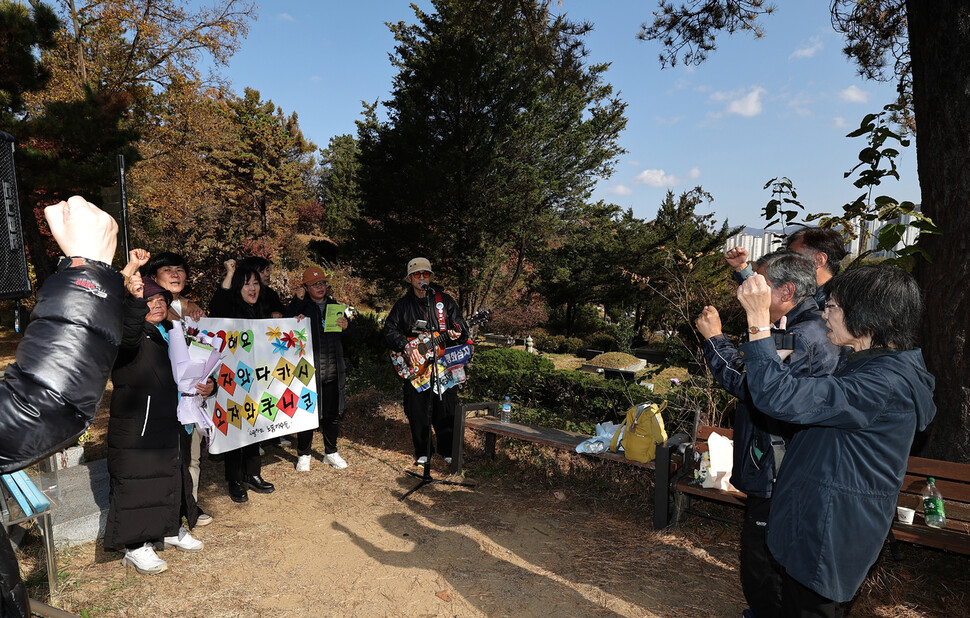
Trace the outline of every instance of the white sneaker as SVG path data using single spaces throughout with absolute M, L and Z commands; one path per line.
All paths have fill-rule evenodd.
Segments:
M 344 469 L 348 467 L 348 465 L 344 459 L 337 453 L 326 454 L 324 458 L 324 463 L 329 465 L 336 469 Z
M 300 455 L 297 462 L 295 467 L 296 471 L 305 472 L 310 471 L 311 459 L 311 455 Z
M 179 527 L 178 536 L 166 537 L 163 540 L 165 548 L 174 547 L 180 551 L 192 553 L 200 551 L 204 548 L 204 543 L 191 536 L 184 526 Z
M 167 570 L 168 566 L 166 562 L 158 557 L 150 543 L 146 543 L 145 545 L 134 550 L 126 550 L 125 555 L 121 561 L 122 566 L 133 566 L 138 573 L 145 575 L 157 574 Z
M 280 436 L 279 441 L 280 446 L 289 446 L 293 443 L 287 438 L 289 437 L 281 437 Z
M 415 465 L 417 465 L 422 466 L 426 464 L 428 460 L 426 456 L 421 456 L 416 460 Z
M 204 512 L 200 512 L 197 519 L 196 526 L 205 526 L 211 524 L 213 520 L 212 516 Z

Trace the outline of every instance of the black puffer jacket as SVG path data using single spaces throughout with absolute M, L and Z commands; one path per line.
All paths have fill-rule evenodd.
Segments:
M 121 334 L 121 304 L 123 285 L 121 274 L 107 265 L 77 259 L 63 261 L 58 272 L 50 277 L 38 293 L 32 320 L 17 350 L 15 363 L 7 368 L 0 389 L 0 473 L 8 473 L 25 467 L 73 442 L 93 420 L 115 358 Z M 19 576 L 16 558 L 5 534 L 0 527 L 0 617 L 29 616 L 25 591 Z
M 437 312 L 433 310 L 429 316 L 427 309 L 427 301 L 416 296 L 413 290 L 409 288 L 408 292 L 396 302 L 387 316 L 383 332 L 386 344 L 391 350 L 402 353 L 409 342 L 409 338 L 415 336 L 414 325 L 419 319 L 426 322 L 425 332 L 438 331 Z M 463 334 L 456 340 L 446 339 L 448 345 L 453 345 L 461 341 L 467 340 L 468 334 L 463 325 L 463 320 L 458 305 L 450 295 L 441 291 L 440 287 L 434 285 L 428 293 L 433 297 L 440 292 L 446 321 L 445 329 L 460 330 Z
M 108 432 L 108 469 L 110 477 L 110 499 L 103 546 L 109 549 L 124 549 L 125 545 L 174 536 L 178 533 L 182 503 L 187 505 L 186 515 L 191 529 L 197 520 L 197 511 L 188 470 L 189 437 L 177 417 L 178 391 L 172 373 L 167 343 L 156 326 L 144 320 L 148 310 L 144 299 L 128 298 L 124 305 L 124 328 L 122 342 L 112 375 L 113 391 Z

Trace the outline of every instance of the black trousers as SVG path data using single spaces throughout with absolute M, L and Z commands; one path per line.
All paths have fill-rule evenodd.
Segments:
M 225 477 L 226 481 L 231 482 L 240 482 L 250 477 L 261 473 L 261 461 L 258 444 L 251 444 L 224 453 Z
M 442 394 L 441 398 L 430 389 L 418 393 L 410 383 L 406 382 L 403 387 L 403 406 L 405 415 L 408 419 L 416 458 L 437 452 L 444 457 L 452 457 L 454 424 L 458 401 L 456 388 L 449 389 Z M 429 426 L 433 427 L 435 436 L 431 451 L 429 451 Z
M 325 383 L 321 386 L 322 390 L 318 395 L 318 411 L 320 422 L 319 427 L 323 435 L 324 440 L 325 454 L 337 453 L 337 440 L 339 433 L 340 422 L 342 417 L 339 407 L 339 380 L 336 379 Z M 313 429 L 298 432 L 297 441 L 297 449 L 298 455 L 310 455 Z
M 746 501 L 745 515 L 741 535 L 740 564 L 740 574 L 743 593 L 749 606 L 758 618 L 768 618 L 781 615 L 782 591 L 782 575 L 776 563 L 771 559 L 766 540 L 767 523 L 772 499 L 749 496 Z
M 820 595 L 813 590 L 803 585 L 788 574 L 779 564 L 777 569 L 781 572 L 782 580 L 782 603 L 780 615 L 786 618 L 843 618 L 847 603 L 836 602 Z

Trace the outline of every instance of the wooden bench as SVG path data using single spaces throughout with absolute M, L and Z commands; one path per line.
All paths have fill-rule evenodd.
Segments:
M 906 525 L 895 519 L 890 533 L 891 550 L 898 560 L 897 540 L 970 555 L 970 464 L 964 464 L 910 456 L 897 505 L 915 509 L 917 513 L 913 525 Z M 922 494 L 928 477 L 934 477 L 936 486 L 943 496 L 947 523 L 946 529 L 938 529 L 927 526 L 923 517 Z
M 704 499 L 736 506 L 744 506 L 747 496 L 741 491 L 730 491 L 703 487 L 693 478 L 693 472 L 697 467 L 697 457 L 708 451 L 707 442 L 711 434 L 715 432 L 733 440 L 733 430 L 724 428 L 701 425 L 695 429 L 695 441 L 686 444 L 692 452 L 683 456 L 684 464 L 672 480 L 673 507 L 669 523 L 678 523 L 684 514 L 693 514 L 722 521 L 733 521 L 705 512 L 694 509 L 692 505 L 692 497 L 699 497 Z
M 574 432 L 518 423 L 502 424 L 497 415 L 499 404 L 495 402 L 462 405 L 456 416 L 451 473 L 460 473 L 464 462 L 464 430 L 468 428 L 484 434 L 485 440 L 485 455 L 489 458 L 494 458 L 498 437 L 520 440 L 556 449 L 569 451 L 577 455 L 591 458 L 618 462 L 655 471 L 655 488 L 669 488 L 671 475 L 679 466 L 679 460 L 670 453 L 676 443 L 670 440 L 657 447 L 656 461 L 642 462 L 626 459 L 623 455 L 610 452 L 596 454 L 576 453 L 576 447 L 591 436 Z M 669 513 L 669 491 L 655 491 L 654 512 L 654 528 L 658 530 L 667 526 Z M 485 415 L 467 417 L 469 412 L 485 412 Z M 657 460 L 667 465 L 656 466 Z M 681 439 L 690 439 L 684 433 Z
M 897 505 L 915 509 L 917 513 L 913 525 L 902 524 L 895 518 L 889 536 L 890 546 L 894 558 L 899 559 L 898 541 L 970 555 L 970 465 L 910 456 Z M 746 495 L 739 491 L 726 491 L 703 487 L 691 483 L 695 466 L 693 456 L 685 456 L 685 461 L 672 480 L 673 506 L 670 524 L 679 522 L 684 512 L 721 520 L 725 519 L 690 508 L 691 498 L 697 497 L 734 506 L 745 506 Z M 927 477 L 933 477 L 944 499 L 947 524 L 944 530 L 928 527 L 923 518 L 922 493 Z M 733 430 L 698 425 L 692 451 L 701 454 L 707 451 L 707 440 L 714 431 L 729 438 L 733 437 Z

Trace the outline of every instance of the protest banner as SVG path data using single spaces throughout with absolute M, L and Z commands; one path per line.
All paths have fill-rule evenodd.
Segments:
M 300 323 L 294 318 L 278 318 L 251 320 L 238 319 L 204 318 L 198 322 L 199 329 L 207 334 L 221 339 L 223 343 L 215 377 L 218 386 L 214 397 L 208 400 L 207 405 L 214 428 L 211 432 L 210 453 L 218 454 L 260 441 L 318 427 L 317 397 L 313 348 L 307 321 Z

